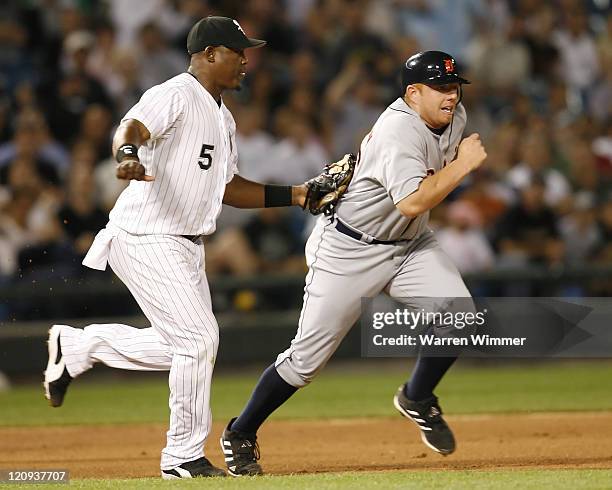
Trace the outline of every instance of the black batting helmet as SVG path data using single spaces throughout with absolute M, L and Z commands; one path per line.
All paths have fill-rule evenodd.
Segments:
M 412 84 L 419 83 L 430 85 L 441 85 L 453 83 L 466 84 L 471 83 L 458 75 L 455 60 L 451 55 L 440 51 L 424 51 L 416 54 L 407 59 L 402 68 L 401 76 L 402 90 L 402 94 L 404 94 L 407 86 Z

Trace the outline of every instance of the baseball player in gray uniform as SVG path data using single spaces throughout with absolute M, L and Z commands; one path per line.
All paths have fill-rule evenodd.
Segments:
M 429 210 L 439 203 L 470 173 L 483 163 L 487 155 L 476 133 L 462 140 L 467 114 L 460 103 L 462 84 L 470 83 L 458 75 L 454 59 L 444 52 L 428 51 L 411 56 L 402 67 L 402 95 L 384 111 L 362 142 L 354 175 L 347 192 L 337 207 L 334 219 L 320 218 L 307 243 L 306 254 L 309 270 L 305 282 L 303 306 L 296 335 L 291 344 L 262 375 L 241 415 L 230 421 L 220 440 L 228 469 L 232 476 L 262 474 L 256 433 L 266 418 L 300 388 L 308 384 L 324 366 L 359 316 L 362 297 L 373 297 L 383 292 L 410 306 L 418 306 L 418 297 L 442 298 L 471 297 L 455 266 L 439 246 L 428 224 Z M 415 422 L 420 429 L 423 442 L 436 452 L 446 455 L 454 451 L 455 443 L 453 435 L 444 418 L 433 389 L 457 357 L 433 357 L 419 356 L 409 382 L 400 387 L 394 397 L 394 405 L 400 413 Z
M 205 262 L 201 236 L 212 233 L 223 202 L 235 207 L 250 208 L 297 205 L 306 206 L 313 195 L 310 185 L 277 186 L 254 183 L 238 176 L 234 119 L 220 97 L 225 90 L 238 88 L 245 75 L 247 60 L 244 49 L 264 45 L 264 41 L 248 38 L 236 20 L 223 17 L 207 17 L 196 23 L 188 35 L 187 46 L 191 59 L 188 71 L 150 89 L 124 117 L 113 139 L 113 151 L 118 162 L 117 178 L 132 180 L 111 211 L 108 226 L 99 232 L 83 262 L 88 267 L 104 270 L 108 263 L 128 288 L 151 323 L 151 328 L 140 329 L 121 324 L 94 324 L 80 330 L 63 324 L 51 327 L 48 340 L 49 358 L 44 380 L 45 394 L 54 408 L 61 405 L 72 380 L 99 362 L 115 368 L 151 371 L 169 371 L 170 402 L 170 425 L 161 458 L 161 472 L 164 479 L 192 478 L 198 476 L 225 476 L 225 471 L 213 466 L 202 452 L 211 427 L 210 396 L 211 379 L 219 340 L 218 326 L 213 313 L 208 285 L 201 266 Z

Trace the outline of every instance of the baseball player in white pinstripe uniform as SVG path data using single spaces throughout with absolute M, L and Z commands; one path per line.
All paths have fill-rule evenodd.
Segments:
M 304 205 L 306 186 L 275 186 L 253 183 L 236 175 L 235 121 L 220 97 L 224 90 L 236 89 L 245 75 L 247 60 L 244 49 L 264 45 L 264 41 L 248 38 L 235 20 L 223 17 L 207 17 L 194 25 L 188 37 L 187 46 L 191 59 L 188 71 L 148 90 L 122 120 L 113 140 L 113 151 L 118 161 L 117 178 L 132 180 L 111 211 L 108 226 L 99 232 L 83 262 L 87 267 L 104 270 L 108 261 L 116 274 L 127 286 L 151 324 L 151 328 L 139 329 L 121 324 L 92 324 L 81 330 L 64 325 L 52 326 L 49 338 L 49 359 L 44 382 L 46 395 L 52 406 L 61 406 L 70 381 L 99 362 L 115 368 L 149 371 L 169 371 L 170 403 L 170 425 L 161 458 L 162 478 L 169 479 L 202 476 L 225 476 L 225 472 L 213 466 L 203 455 L 203 448 L 211 427 L 210 390 L 219 337 L 206 278 L 200 271 L 205 256 L 200 237 L 213 232 L 222 203 L 244 208 L 297 205 Z

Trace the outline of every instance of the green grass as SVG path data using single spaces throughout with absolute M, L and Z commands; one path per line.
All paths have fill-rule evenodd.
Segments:
M 552 362 L 515 366 L 458 366 L 449 372 L 437 390 L 445 410 L 448 414 L 544 411 L 612 410 L 612 391 L 609 386 L 612 375 L 612 362 L 597 362 Z M 144 375 L 140 379 L 114 381 L 80 378 L 71 386 L 65 405 L 59 409 L 51 409 L 43 398 L 41 385 L 18 386 L 8 392 L 0 393 L 0 426 L 166 422 L 168 418 L 167 399 L 167 386 L 161 378 Z M 351 365 L 350 370 L 329 369 L 310 386 L 300 391 L 272 416 L 277 419 L 298 418 L 332 418 L 374 416 L 395 416 L 390 397 L 408 373 L 394 366 L 369 364 Z M 216 375 L 213 382 L 213 414 L 216 420 L 224 420 L 240 412 L 259 376 L 259 372 L 237 375 Z
M 438 389 L 445 411 L 450 414 L 540 411 L 612 410 L 612 392 L 609 388 L 612 377 L 612 363 L 608 361 L 570 362 L 551 362 L 516 365 L 460 365 L 449 372 Z M 451 489 L 612 489 L 612 470 L 537 470 L 513 469 L 492 471 L 399 471 L 334 473 L 235 479 L 225 479 L 167 482 L 157 478 L 122 480 L 71 480 L 70 488 L 99 489 L 141 489 L 197 487 L 203 488 L 252 490 L 297 489 L 428 489 L 438 488 Z M 47 406 L 40 386 L 24 385 L 0 395 L 0 426 L 167 422 L 167 386 L 159 376 L 144 375 L 128 380 L 103 380 L 84 377 L 72 385 L 66 405 L 60 409 L 52 409 Z M 272 417 L 276 419 L 381 416 L 396 416 L 391 404 L 391 395 L 409 372 L 395 364 L 365 362 L 327 370 L 308 388 L 300 391 Z M 258 378 L 259 371 L 241 374 L 218 374 L 213 382 L 213 412 L 216 420 L 225 420 L 239 412 Z M 25 486 L 19 488 L 40 488 L 33 485 Z M 50 487 L 66 488 L 63 484 Z
M 302 490 L 306 489 L 329 490 L 352 488 L 367 490 L 417 489 L 421 490 L 442 488 L 446 490 L 463 489 L 478 490 L 501 489 L 540 490 L 545 488 L 556 489 L 609 489 L 612 478 L 612 470 L 516 470 L 496 471 L 467 471 L 417 472 L 413 471 L 337 473 L 230 479 L 175 481 L 170 482 L 159 479 L 109 480 L 72 480 L 69 488 L 88 489 L 155 489 L 194 488 L 228 490 L 234 489 L 239 490 Z M 45 485 L 46 488 L 66 488 L 66 485 Z M 40 486 L 28 485 L 18 488 L 40 488 Z

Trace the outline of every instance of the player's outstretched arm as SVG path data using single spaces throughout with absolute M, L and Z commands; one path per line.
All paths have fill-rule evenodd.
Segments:
M 144 166 L 140 162 L 138 156 L 138 147 L 150 138 L 150 134 L 146 127 L 139 121 L 135 119 L 128 119 L 120 124 L 113 138 L 112 151 L 118 163 L 116 173 L 117 178 L 128 180 L 132 179 L 137 180 L 150 181 L 155 180 L 153 176 L 146 175 Z
M 417 190 L 399 202 L 396 207 L 405 216 L 411 218 L 419 215 L 431 209 L 441 202 L 444 198 L 458 186 L 465 176 L 480 167 L 486 158 L 486 153 L 478 134 L 473 134 L 463 140 L 459 146 L 457 158 L 437 173 L 424 179 Z
M 247 180 L 236 174 L 231 181 L 226 186 L 223 203 L 238 208 L 248 208 L 281 207 L 294 205 L 303 206 L 307 190 L 305 185 L 285 186 L 263 184 Z

